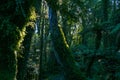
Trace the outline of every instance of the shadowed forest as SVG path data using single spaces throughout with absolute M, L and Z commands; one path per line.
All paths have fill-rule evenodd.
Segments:
M 1 33 L 0 40 L 0 80 L 120 80 L 120 0 L 0 0 L 0 35 Z

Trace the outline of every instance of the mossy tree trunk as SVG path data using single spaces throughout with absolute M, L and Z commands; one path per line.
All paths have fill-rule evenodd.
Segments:
M 15 12 L 15 9 L 16 5 L 14 1 L 12 0 L 13 1 L 5 0 L 7 1 L 1 0 L 0 3 L 0 7 L 1 5 L 0 10 L 0 36 L 1 34 L 0 39 L 0 79 L 3 80 L 16 80 L 16 71 L 17 67 L 16 63 L 17 65 L 16 49 L 18 45 L 19 41 L 19 31 L 14 23 L 12 23 L 12 18 Z
M 29 26 L 26 28 L 26 35 L 24 39 L 22 47 L 23 46 L 24 47 L 23 50 L 23 54 L 19 54 L 23 57 L 19 57 L 18 55 L 18 67 L 17 80 L 26 80 L 25 77 L 26 79 L 27 71 L 27 62 L 29 57 L 29 53 L 30 49 L 31 41 L 34 31 L 34 28 L 33 28 Z
M 39 66 L 40 64 L 39 69 L 39 80 L 42 80 L 43 74 L 43 55 L 44 51 L 43 53 L 44 44 L 43 46 L 44 40 L 44 19 L 40 21 L 42 21 L 41 31 L 40 38 L 40 60 L 39 58 L 40 61 Z
M 51 6 L 51 4 L 49 4 L 49 14 L 50 28 L 51 36 L 54 48 L 60 58 L 60 59 L 63 64 L 63 68 L 66 74 L 66 80 L 85 80 L 78 67 L 76 66 L 74 58 L 72 54 L 66 41 L 66 39 L 63 32 L 61 27 L 58 26 L 57 15 L 57 10 L 55 8 L 54 2 Z M 54 9 L 53 7 L 54 5 Z
M 17 52 L 24 37 L 24 32 L 25 26 L 24 26 L 27 21 L 28 18 L 29 20 L 30 13 L 29 9 L 32 4 L 32 1 L 34 0 L 24 0 L 24 4 L 26 4 L 25 6 L 18 4 L 17 5 L 18 1 L 18 0 L 2 0 L 0 2 L 0 32 L 1 36 L 0 41 L 0 79 L 3 80 L 16 80 L 17 68 Z M 25 12 L 26 16 L 25 17 L 22 11 L 23 10 Z M 19 1 L 23 1 L 21 0 L 19 0 Z M 22 9 L 19 8 L 22 7 Z
M 109 4 L 109 0 L 102 0 L 103 11 L 103 15 L 102 22 L 107 22 L 108 20 L 108 10 Z M 103 39 L 104 50 L 105 49 L 106 49 L 111 46 L 109 45 L 110 43 L 109 37 L 107 37 Z M 108 32 L 104 32 L 106 33 L 103 33 L 103 37 L 108 35 Z M 108 26 L 104 25 L 102 26 L 106 27 Z

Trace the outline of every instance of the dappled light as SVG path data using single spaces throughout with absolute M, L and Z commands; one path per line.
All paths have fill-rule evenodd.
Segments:
M 0 80 L 120 80 L 120 0 L 0 0 L 0 35 L 1 33 L 0 40 Z

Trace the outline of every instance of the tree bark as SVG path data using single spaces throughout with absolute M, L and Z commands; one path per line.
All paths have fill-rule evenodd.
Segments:
M 40 41 L 40 57 L 39 70 L 39 80 L 42 80 L 43 70 L 43 47 L 44 45 L 43 44 L 44 40 L 43 42 L 44 29 L 44 18 L 42 21 L 41 32 L 40 38 L 41 36 Z
M 27 33 L 24 39 L 23 44 L 24 49 L 23 50 L 23 54 L 20 55 L 23 57 L 18 57 L 18 67 L 17 80 L 26 80 L 25 77 L 26 79 L 27 71 L 27 63 L 29 56 L 30 47 L 31 41 L 34 31 L 34 29 L 29 26 L 30 27 L 27 27 L 26 31 Z
M 66 39 L 63 32 L 61 27 L 58 26 L 57 16 L 57 12 L 55 8 L 53 10 L 53 6 L 52 8 L 50 4 L 49 7 L 49 19 L 50 25 L 49 25 L 50 27 L 51 37 L 53 44 L 55 50 L 60 58 L 60 59 L 63 64 L 63 68 L 66 74 L 66 80 L 85 80 L 85 79 L 81 73 L 78 67 L 76 66 L 74 58 L 72 54 L 66 41 Z

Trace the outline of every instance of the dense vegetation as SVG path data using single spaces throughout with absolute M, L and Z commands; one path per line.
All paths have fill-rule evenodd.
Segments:
M 0 40 L 0 80 L 120 80 L 120 0 L 0 0 L 0 35 L 1 33 Z

